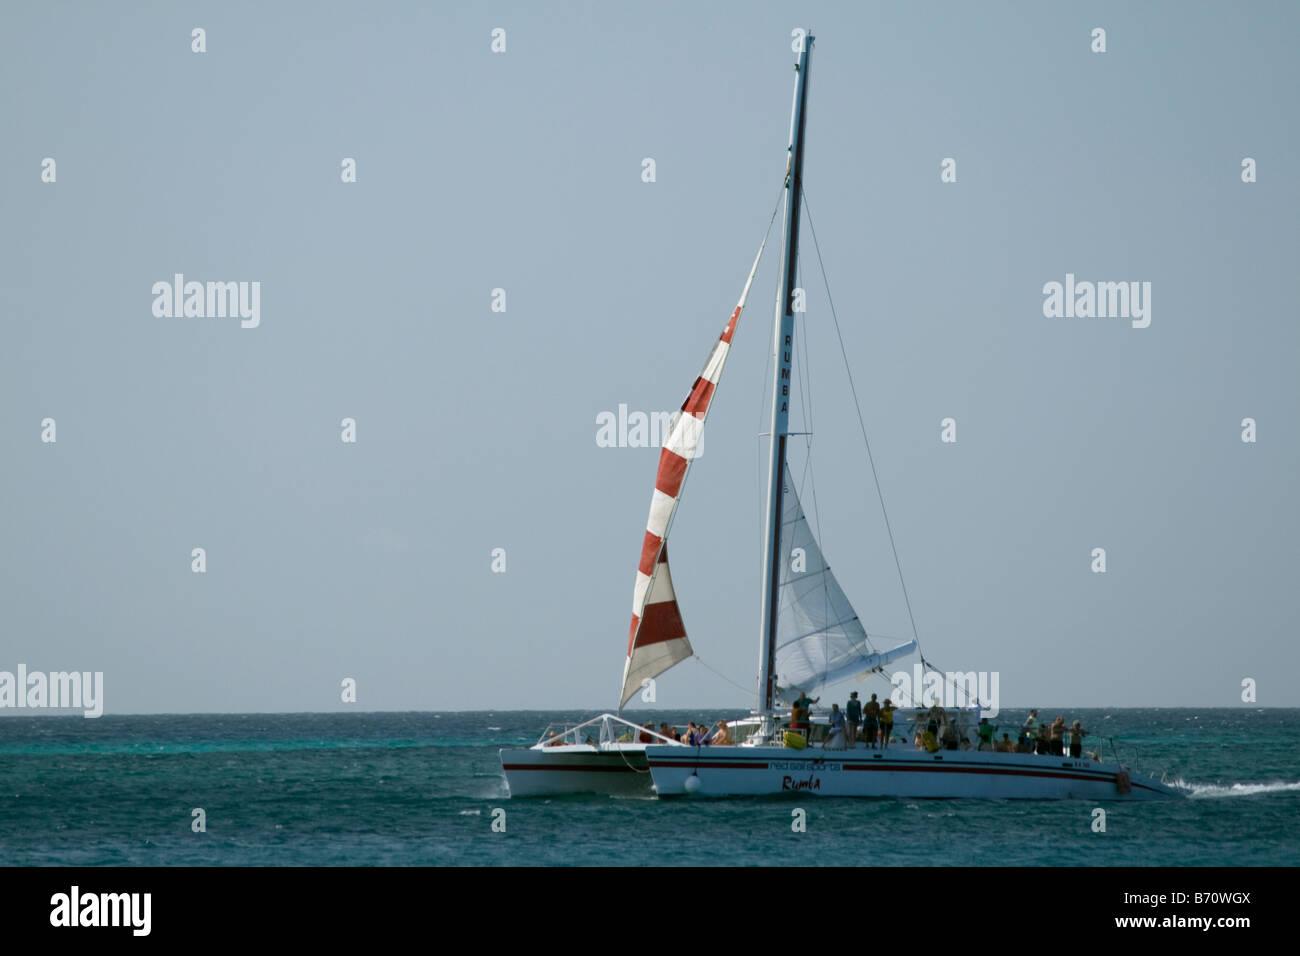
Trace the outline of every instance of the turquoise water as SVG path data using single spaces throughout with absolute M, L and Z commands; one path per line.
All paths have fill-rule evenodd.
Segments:
M 1295 865 L 1300 859 L 1300 710 L 1051 709 L 1039 714 L 1061 714 L 1114 739 L 1122 753 L 1139 755 L 1139 768 L 1186 781 L 1194 794 L 1188 800 L 1106 804 L 1106 833 L 1092 832 L 1093 806 L 1082 802 L 1020 802 L 857 800 L 796 797 L 698 801 L 580 797 L 509 800 L 496 748 L 534 743 L 547 723 L 587 719 L 593 712 L 522 712 L 56 717 L 7 716 L 0 720 L 0 865 L 789 865 Z M 678 723 L 742 716 L 724 711 L 627 713 L 628 718 Z M 791 810 L 806 809 L 807 832 L 793 833 Z M 206 833 L 191 832 L 192 809 L 206 813 Z M 1009 730 L 1024 714 L 1005 711 L 996 721 Z M 492 832 L 495 808 L 505 809 L 505 833 Z

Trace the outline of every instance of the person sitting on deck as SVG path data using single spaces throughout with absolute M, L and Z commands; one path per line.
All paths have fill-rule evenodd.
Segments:
M 674 729 L 669 727 L 666 722 L 661 722 L 659 732 L 662 736 L 674 740 L 679 739 Z
M 1010 738 L 1008 733 L 1003 733 L 1002 740 L 995 743 L 995 751 L 1000 752 L 1009 753 L 1016 752 L 1016 744 Z
M 637 739 L 639 743 L 648 744 L 654 742 L 653 732 L 654 728 L 652 722 L 648 722 L 644 725 L 644 729 L 639 734 Z
M 1070 730 L 1069 753 L 1072 758 L 1080 758 L 1082 755 L 1082 739 L 1088 732 L 1082 728 L 1079 720 L 1075 720 Z
M 985 750 L 993 750 L 993 738 L 997 728 L 996 726 L 989 724 L 987 716 L 980 719 L 977 729 L 977 735 L 979 740 L 978 749 L 982 751 Z
M 732 746 L 733 742 L 730 736 L 726 721 L 722 720 L 717 722 L 715 729 L 711 735 L 708 742 L 711 744 L 721 746 Z

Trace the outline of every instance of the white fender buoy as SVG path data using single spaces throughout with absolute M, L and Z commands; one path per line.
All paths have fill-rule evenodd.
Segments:
M 699 791 L 702 785 L 699 776 L 694 773 L 684 781 L 684 788 L 687 793 L 693 794 Z

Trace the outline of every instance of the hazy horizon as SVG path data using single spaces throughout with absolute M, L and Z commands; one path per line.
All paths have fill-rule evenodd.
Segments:
M 554 713 L 589 713 L 596 717 L 605 712 L 614 713 L 611 709 L 574 707 L 559 708 L 463 709 L 401 710 L 358 710 L 353 708 L 318 711 L 162 712 L 105 712 L 104 717 L 150 717 L 173 716 L 183 717 L 226 716 L 253 717 L 257 716 L 356 715 L 428 714 L 434 716 L 445 714 Z M 1274 711 L 1300 710 L 1292 706 L 1262 706 L 1250 704 L 1198 708 L 1194 706 L 1151 706 L 1096 704 L 1034 704 L 1030 705 L 1001 705 L 999 717 L 1011 712 L 1027 712 L 1031 709 L 1046 710 L 1108 710 L 1121 711 L 1176 710 L 1233 711 L 1243 709 Z M 624 714 L 699 711 L 724 711 L 732 709 L 725 706 L 691 705 L 654 706 L 625 710 Z M 41 709 L 0 709 L 0 717 L 81 718 L 80 714 Z M 898 710 L 913 710 L 918 708 L 903 707 Z M 819 708 L 814 708 L 815 717 Z

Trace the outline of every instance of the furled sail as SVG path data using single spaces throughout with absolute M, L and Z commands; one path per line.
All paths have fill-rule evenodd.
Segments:
M 777 684 L 784 688 L 809 690 L 847 676 L 880 667 L 916 649 L 914 640 L 882 652 L 872 648 L 861 622 L 825 560 L 797 496 L 789 467 L 785 468 L 782 523 L 780 537 L 783 559 L 780 582 L 776 651 Z
M 620 709 L 641 687 L 641 681 L 656 676 L 692 654 L 674 592 L 666 552 L 667 534 L 691 463 L 696 456 L 710 404 L 722 374 L 736 327 L 750 289 L 767 239 L 763 240 L 738 302 L 700 374 L 672 422 L 663 444 L 635 583 L 628 649 L 620 698 Z

